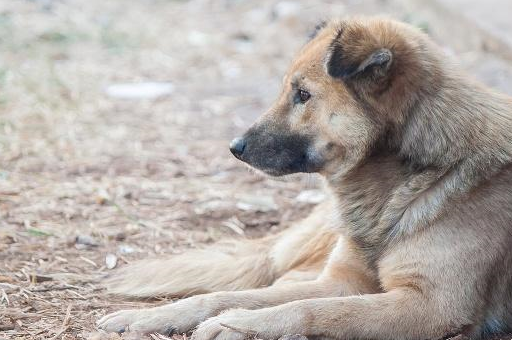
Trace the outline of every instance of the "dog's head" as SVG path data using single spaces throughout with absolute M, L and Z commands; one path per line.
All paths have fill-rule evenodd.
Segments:
M 275 104 L 242 136 L 231 141 L 230 149 L 236 157 L 253 167 L 275 176 L 301 172 L 318 172 L 328 176 L 350 169 L 382 143 L 388 143 L 389 134 L 404 117 L 407 108 L 413 105 L 418 79 L 422 77 L 420 58 L 414 54 L 421 49 L 422 34 L 406 25 L 383 19 L 354 19 L 345 21 L 329 23 L 320 30 L 313 39 L 304 46 L 284 77 L 282 91 Z

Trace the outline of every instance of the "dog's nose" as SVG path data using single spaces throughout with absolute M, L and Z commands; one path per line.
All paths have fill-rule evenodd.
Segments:
M 235 157 L 240 158 L 242 155 L 244 151 L 246 146 L 246 141 L 242 138 L 238 137 L 234 139 L 233 139 L 230 144 L 230 150 Z

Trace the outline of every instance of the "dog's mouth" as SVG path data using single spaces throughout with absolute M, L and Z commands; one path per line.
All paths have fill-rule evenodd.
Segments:
M 270 167 L 264 167 L 266 168 L 256 166 L 248 162 L 244 161 L 245 164 L 250 168 L 258 171 L 270 176 L 274 177 L 278 177 L 295 174 L 300 173 L 314 173 L 320 170 L 310 166 L 306 165 L 290 166 L 282 168 Z
M 309 173 L 318 172 L 322 166 L 322 160 L 310 146 L 312 144 L 310 138 L 306 136 L 294 135 L 276 135 L 271 133 L 257 134 L 250 130 L 241 138 L 235 138 L 230 145 L 230 150 L 235 157 L 244 162 L 251 167 L 261 171 L 271 176 L 278 177 L 298 173 Z

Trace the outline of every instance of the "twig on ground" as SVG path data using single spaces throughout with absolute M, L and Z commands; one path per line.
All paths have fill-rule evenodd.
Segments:
M 67 308 L 66 314 L 63 321 L 61 328 L 50 340 L 54 340 L 61 336 L 61 335 L 69 329 L 69 323 L 71 312 L 72 305 L 70 303 Z
M 48 340 L 55 340 L 59 337 L 65 332 L 68 330 L 69 326 L 66 326 L 62 328 L 51 338 Z
M 41 317 L 40 313 L 27 313 L 16 311 L 11 311 L 8 310 L 0 312 L 0 315 L 4 316 L 8 316 L 15 319 L 34 318 L 41 318 Z
M 98 268 L 98 265 L 93 261 L 83 256 L 80 256 L 80 260 L 81 259 L 86 262 L 92 265 L 96 268 Z

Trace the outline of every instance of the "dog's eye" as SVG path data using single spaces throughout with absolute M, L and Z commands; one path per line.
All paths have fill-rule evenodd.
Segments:
M 308 91 L 301 89 L 299 89 L 297 94 L 299 99 L 300 103 L 304 103 L 308 101 L 310 99 L 311 95 Z

